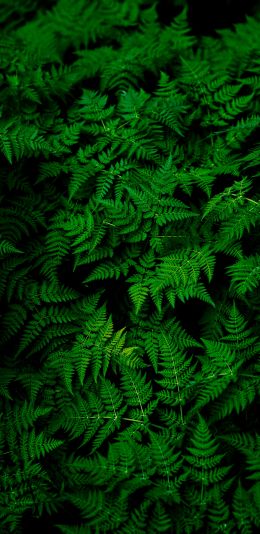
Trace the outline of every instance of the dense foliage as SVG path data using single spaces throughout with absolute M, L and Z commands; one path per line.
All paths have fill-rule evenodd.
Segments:
M 260 529 L 259 437 L 257 433 L 259 388 L 260 248 L 259 128 L 260 122 L 260 17 L 256 14 L 211 36 L 194 34 L 188 22 L 188 10 L 183 1 L 176 2 L 176 15 L 165 24 L 160 19 L 157 2 L 140 0 L 48 1 L 43 10 L 37 0 L 1 2 L 0 147 L 1 360 L 0 365 L 0 533 L 36 532 L 38 528 L 68 534 L 113 532 L 117 534 L 219 532 L 249 534 Z

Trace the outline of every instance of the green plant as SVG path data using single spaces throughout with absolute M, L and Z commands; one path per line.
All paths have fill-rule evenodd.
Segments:
M 184 1 L 174 20 L 161 27 L 155 3 L 139 0 L 51 1 L 42 9 L 39 0 L 29 0 L 22 6 L 17 2 L 0 10 L 5 29 L 1 35 L 0 108 L 0 293 L 1 297 L 0 432 L 0 532 L 17 534 L 46 524 L 46 531 L 70 534 L 113 532 L 120 534 L 167 532 L 177 533 L 250 532 L 259 529 L 259 437 L 256 433 L 259 386 L 260 251 L 259 240 L 260 208 L 259 173 L 259 72 L 260 18 L 250 17 L 232 29 L 218 30 L 218 37 L 195 37 L 189 26 Z

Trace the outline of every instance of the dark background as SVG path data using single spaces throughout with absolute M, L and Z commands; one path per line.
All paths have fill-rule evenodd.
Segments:
M 198 35 L 202 34 L 206 35 L 210 35 L 214 34 L 216 29 L 231 27 L 235 23 L 244 22 L 246 15 L 254 16 L 260 8 L 260 2 L 257 0 L 175 0 L 159 0 L 157 10 L 161 21 L 165 24 L 169 24 L 181 6 L 188 5 L 189 16 L 189 20 L 194 33 Z

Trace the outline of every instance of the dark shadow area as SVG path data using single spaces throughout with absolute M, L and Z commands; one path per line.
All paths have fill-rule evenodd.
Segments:
M 200 338 L 200 329 L 198 323 L 199 319 L 205 311 L 205 307 L 209 306 L 208 304 L 196 298 L 191 298 L 183 303 L 180 299 L 176 299 L 176 303 L 174 311 L 177 319 L 181 324 L 184 329 L 198 342 Z
M 209 2 L 205 2 L 204 0 L 188 0 L 189 10 L 189 20 L 194 33 L 198 35 L 204 34 L 213 35 L 216 29 L 231 27 L 234 24 L 244 22 L 246 18 L 246 15 L 253 15 L 259 5 L 255 0 L 213 0 Z
M 231 27 L 234 24 L 245 21 L 246 15 L 254 16 L 260 6 L 256 0 L 212 0 L 208 2 L 204 0 L 190 0 L 186 1 L 166 0 L 161 1 L 159 0 L 156 8 L 159 20 L 162 25 L 170 25 L 173 20 L 179 13 L 184 5 L 188 5 L 188 18 L 192 31 L 196 35 L 214 35 L 216 29 Z
M 34 515 L 30 510 L 24 513 L 22 524 L 22 532 L 44 532 L 50 534 L 56 534 L 61 533 L 61 530 L 54 524 L 74 525 L 81 522 L 80 514 L 77 508 L 73 506 L 70 502 L 66 502 L 66 506 L 64 506 L 58 513 L 50 515 L 45 510 L 41 516 L 37 516 L 37 511 Z

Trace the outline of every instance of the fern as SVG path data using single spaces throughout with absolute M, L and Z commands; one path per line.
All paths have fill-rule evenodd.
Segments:
M 65 533 L 137 533 L 254 532 L 259 530 L 259 437 L 256 433 L 259 392 L 259 204 L 259 57 L 259 9 L 231 27 L 206 33 L 195 27 L 196 8 L 180 0 L 168 4 L 167 21 L 158 2 L 139 0 L 120 1 L 48 0 L 44 6 L 40 0 L 1 2 L 0 145 L 0 292 L 1 299 L 0 438 L 0 521 L 3 533 L 55 528 Z
M 237 261 L 234 265 L 229 267 L 227 271 L 231 278 L 231 289 L 235 295 L 239 296 L 245 295 L 249 291 L 253 291 L 258 285 L 260 278 L 260 260 L 259 255 L 254 255 Z
M 7 241 L 6 240 L 2 240 L 0 244 L 0 254 L 3 255 L 8 254 L 23 253 L 23 251 L 21 251 L 18 249 L 13 245 Z
M 252 532 L 250 516 L 251 515 L 250 510 L 250 504 L 246 493 L 244 489 L 240 483 L 234 494 L 233 503 L 233 511 L 236 522 L 237 528 L 243 533 L 250 533 Z
M 212 438 L 205 422 L 200 415 L 198 427 L 195 429 L 194 436 L 191 440 L 192 447 L 187 447 L 187 451 L 191 454 L 185 456 L 186 461 L 192 466 L 189 469 L 191 479 L 196 483 L 200 485 L 200 503 L 202 504 L 208 498 L 205 492 L 205 488 L 209 485 L 215 483 L 215 484 L 220 483 L 229 471 L 229 467 L 221 466 L 221 462 L 224 456 L 223 454 L 216 454 L 218 447 L 214 438 Z

